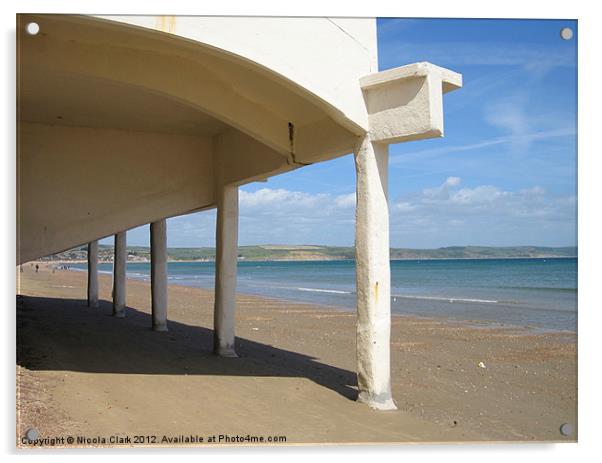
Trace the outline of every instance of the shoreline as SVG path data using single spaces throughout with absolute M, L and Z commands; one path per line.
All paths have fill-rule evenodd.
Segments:
M 515 327 L 470 326 L 449 321 L 402 315 L 391 317 L 391 372 L 393 396 L 399 411 L 379 414 L 356 402 L 355 316 L 354 312 L 237 293 L 237 359 L 222 359 L 212 355 L 213 291 L 170 284 L 169 333 L 154 333 L 150 328 L 150 283 L 130 278 L 128 285 L 126 319 L 111 318 L 111 275 L 99 275 L 101 307 L 93 310 L 85 306 L 85 272 L 52 271 L 45 265 L 37 274 L 29 268 L 17 273 L 20 307 L 18 311 L 19 433 L 33 424 L 45 435 L 58 434 L 111 435 L 115 433 L 243 433 L 268 435 L 277 431 L 288 436 L 288 443 L 507 441 L 575 441 L 559 434 L 558 426 L 566 421 L 576 425 L 576 335 L 572 333 L 534 333 Z M 204 397 L 221 398 L 208 401 Z
M 550 256 L 515 256 L 493 257 L 436 257 L 414 258 L 391 258 L 390 262 L 399 261 L 442 261 L 465 260 L 535 260 L 558 259 L 578 259 L 578 256 L 558 256 L 552 255 Z M 352 258 L 312 259 L 240 259 L 239 257 L 238 262 L 327 262 L 356 261 Z M 86 264 L 88 260 L 34 260 L 20 265 L 25 265 L 33 263 L 62 264 Z M 198 259 L 167 259 L 167 263 L 214 263 L 216 260 Z M 128 260 L 127 263 L 150 263 L 150 260 Z M 106 264 L 113 263 L 113 260 L 99 260 L 99 264 Z
M 442 320 L 453 324 L 462 323 L 472 326 L 486 326 L 516 329 L 524 329 L 534 333 L 565 333 L 574 334 L 577 330 L 558 328 L 554 327 L 512 323 L 504 321 L 479 318 L 455 318 L 449 314 L 431 315 L 423 315 L 415 313 L 402 313 L 391 310 L 391 317 L 416 317 L 429 320 L 438 321 Z M 300 299 L 280 297 L 241 291 L 236 291 L 237 295 L 267 299 L 284 304 L 293 303 L 321 307 L 332 310 L 355 313 L 356 307 L 338 305 Z M 487 301 L 476 299 L 466 299 L 450 297 L 439 297 L 392 294 L 391 299 L 401 298 L 410 300 L 429 301 L 440 304 L 469 304 L 492 303 L 499 304 L 499 301 Z M 195 285 L 179 283 L 178 280 L 168 280 L 168 287 L 175 286 L 186 288 L 197 288 L 204 291 L 213 291 L 213 289 Z M 126 274 L 127 281 L 135 281 L 150 282 L 150 276 L 133 276 Z M 70 268 L 66 271 L 87 272 L 83 268 Z M 113 272 L 100 270 L 98 274 L 110 276 Z

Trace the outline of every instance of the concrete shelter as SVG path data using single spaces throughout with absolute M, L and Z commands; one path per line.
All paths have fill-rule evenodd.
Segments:
M 443 93 L 462 87 L 461 75 L 426 62 L 378 72 L 375 18 L 298 18 L 39 15 L 17 15 L 18 198 L 17 264 L 89 243 L 89 305 L 98 305 L 97 240 L 115 234 L 114 316 L 125 316 L 125 288 L 126 230 L 151 223 L 153 329 L 168 330 L 166 218 L 217 207 L 214 350 L 217 355 L 235 357 L 235 299 L 238 233 L 238 189 L 241 185 L 354 152 L 357 176 L 356 250 L 357 262 L 357 369 L 360 400 L 377 409 L 395 409 L 390 390 L 390 297 L 389 230 L 387 196 L 388 144 L 443 136 Z M 36 34 L 27 26 L 35 23 L 40 27 Z

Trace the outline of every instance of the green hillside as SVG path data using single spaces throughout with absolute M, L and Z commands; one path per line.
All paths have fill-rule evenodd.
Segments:
M 475 259 L 488 258 L 533 258 L 556 257 L 577 257 L 577 247 L 546 247 L 528 246 L 506 247 L 462 246 L 453 246 L 434 249 L 417 249 L 391 248 L 391 259 L 454 259 L 471 258 Z M 239 259 L 253 261 L 278 260 L 331 260 L 354 259 L 355 251 L 353 247 L 341 247 L 310 245 L 263 245 L 259 246 L 241 246 L 238 250 Z M 173 261 L 211 261 L 215 259 L 215 248 L 202 247 L 200 248 L 168 248 L 169 259 Z M 64 260 L 68 261 L 87 260 L 87 246 L 83 246 L 50 256 L 44 260 Z M 149 247 L 128 246 L 128 261 L 150 261 L 150 251 Z M 111 261 L 113 254 L 113 245 L 99 245 L 99 257 L 101 261 Z

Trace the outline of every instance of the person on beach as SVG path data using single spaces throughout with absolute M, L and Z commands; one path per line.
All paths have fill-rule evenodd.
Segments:
M 35 266 L 35 272 L 38 273 L 39 267 L 39 266 L 37 263 Z

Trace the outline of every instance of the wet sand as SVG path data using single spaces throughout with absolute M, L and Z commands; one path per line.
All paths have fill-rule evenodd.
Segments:
M 145 281 L 127 280 L 127 317 L 119 320 L 111 316 L 111 276 L 100 275 L 100 308 L 86 308 L 86 272 L 55 270 L 43 263 L 38 274 L 28 263 L 18 274 L 17 327 L 17 438 L 33 426 L 45 437 L 85 436 L 90 439 L 78 446 L 107 444 L 126 436 L 145 436 L 146 442 L 169 445 L 162 437 L 201 436 L 205 445 L 211 436 L 286 436 L 286 443 L 368 443 L 391 442 L 505 441 L 575 442 L 576 438 L 577 381 L 576 334 L 563 332 L 536 333 L 519 327 L 506 327 L 395 315 L 392 321 L 392 392 L 399 411 L 379 413 L 353 401 L 357 395 L 355 369 L 355 313 L 329 308 L 238 294 L 237 329 L 237 359 L 219 358 L 211 355 L 213 292 L 174 285 L 169 286 L 169 333 L 155 333 L 150 328 L 150 286 Z M 558 432 L 562 423 L 571 423 L 576 433 L 567 437 Z

